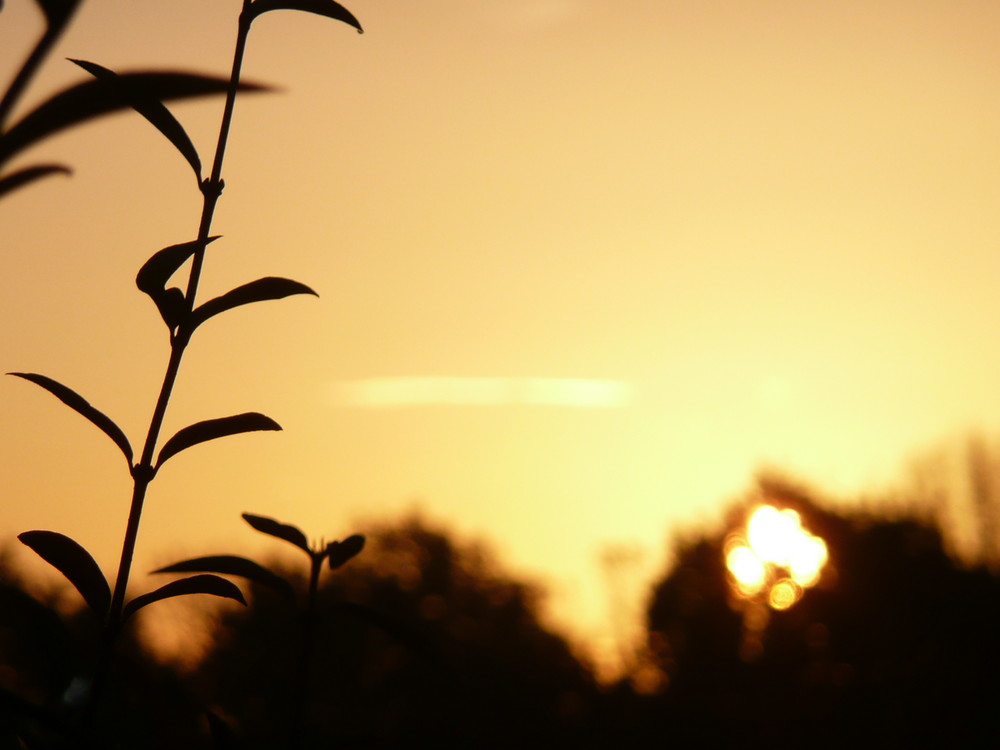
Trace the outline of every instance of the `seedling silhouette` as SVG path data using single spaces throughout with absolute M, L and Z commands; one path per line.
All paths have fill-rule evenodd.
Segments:
M 315 641 L 318 616 L 317 595 L 323 563 L 327 563 L 331 571 L 337 570 L 362 551 L 366 538 L 361 535 L 352 535 L 341 541 L 321 542 L 315 547 L 310 546 L 307 537 L 298 527 L 280 522 L 271 518 L 244 513 L 243 519 L 257 531 L 287 541 L 306 553 L 310 561 L 309 581 L 305 604 L 300 614 L 300 640 L 293 685 L 294 697 L 292 704 L 293 715 L 290 719 L 290 747 L 297 748 L 301 745 L 302 715 L 305 702 L 307 678 Z M 179 562 L 154 571 L 158 573 L 199 573 L 203 575 L 234 575 L 259 583 L 276 591 L 294 605 L 295 596 L 293 586 L 283 577 L 247 558 L 233 555 L 221 555 L 195 558 Z

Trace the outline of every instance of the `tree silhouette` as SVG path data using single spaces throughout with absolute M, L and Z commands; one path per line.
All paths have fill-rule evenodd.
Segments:
M 451 537 L 414 516 L 398 525 L 369 530 L 366 552 L 321 585 L 318 597 L 320 614 L 303 729 L 304 746 L 375 747 L 467 747 L 486 748 L 584 746 L 588 706 L 597 700 L 596 684 L 565 641 L 538 622 L 538 590 L 503 576 L 480 546 L 456 543 Z M 299 631 L 275 592 L 251 583 L 251 608 L 241 612 L 228 611 L 218 620 L 214 646 L 194 677 L 203 695 L 238 728 L 247 747 L 279 747 L 286 744 L 289 689 Z
M 774 481 L 763 483 L 758 497 L 800 513 L 809 529 L 826 540 L 831 556 L 821 584 L 787 610 L 762 612 L 740 600 L 729 587 L 723 559 L 727 529 L 681 548 L 674 569 L 655 586 L 648 610 L 650 647 L 669 679 L 669 688 L 655 701 L 658 712 L 650 712 L 651 731 L 669 733 L 692 746 L 714 746 L 723 742 L 765 743 L 771 747 L 842 747 L 850 743 L 884 747 L 941 746 L 987 746 L 999 727 L 995 708 L 1000 692 L 1000 654 L 995 628 L 1000 611 L 1000 582 L 984 569 L 965 569 L 947 557 L 939 530 L 914 520 L 882 520 L 859 514 L 846 517 L 824 510 L 799 489 Z M 744 518 L 748 503 L 742 503 L 731 513 L 731 523 Z

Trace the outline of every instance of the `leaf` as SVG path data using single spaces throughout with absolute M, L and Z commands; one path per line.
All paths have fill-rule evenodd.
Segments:
M 264 13 L 275 10 L 298 10 L 312 13 L 341 21 L 355 28 L 359 33 L 363 33 L 363 29 L 360 23 L 352 13 L 338 3 L 331 0 L 256 0 L 251 5 L 249 11 L 249 23 Z
M 46 376 L 32 373 L 10 372 L 6 374 L 27 380 L 47 390 L 98 427 L 116 443 L 123 453 L 131 467 L 133 456 L 133 452 L 129 442 L 123 431 L 108 417 L 71 389 Z
M 56 532 L 37 530 L 20 533 L 18 539 L 64 575 L 79 592 L 90 607 L 103 618 L 110 608 L 111 592 L 109 585 L 98 565 L 90 554 L 79 544 L 69 537 Z
M 192 328 L 196 327 L 209 318 L 230 309 L 255 302 L 280 299 L 297 294 L 310 294 L 318 297 L 316 292 L 302 283 L 279 277 L 265 277 L 242 285 L 220 296 L 207 301 L 192 312 Z
M 36 0 L 45 16 L 48 28 L 51 30 L 57 30 L 62 28 L 68 23 L 76 9 L 80 5 L 80 0 Z
M 151 592 L 134 598 L 123 608 L 122 623 L 142 608 L 155 602 L 174 597 L 195 594 L 207 594 L 235 600 L 246 606 L 246 600 L 238 587 L 228 580 L 215 575 L 204 574 L 173 581 Z
M 138 289 L 152 296 L 164 288 L 168 280 L 180 267 L 190 257 L 204 244 L 198 240 L 170 246 L 158 251 L 146 261 L 140 269 L 136 277 L 136 284 Z M 208 237 L 206 244 L 215 240 L 218 236 Z
M 97 117 L 131 107 L 131 103 L 122 95 L 122 86 L 110 86 L 104 81 L 93 79 L 72 86 L 54 95 L 25 116 L 0 137 L 0 163 L 4 162 L 25 148 L 59 131 Z M 142 91 L 144 96 L 161 102 L 224 93 L 228 92 L 229 80 L 189 73 L 152 71 L 117 74 L 120 80 L 133 90 Z M 250 83 L 240 83 L 240 90 L 246 92 L 263 91 L 265 87 Z
M 153 571 L 153 573 L 210 573 L 239 576 L 273 589 L 290 599 L 294 599 L 294 590 L 290 583 L 283 577 L 247 558 L 229 555 L 220 555 L 195 558 L 176 563 Z
M 155 127 L 172 143 L 191 166 L 200 184 L 201 178 L 201 162 L 200 157 L 185 130 L 161 101 L 130 84 L 116 73 L 95 63 L 71 58 L 73 63 L 81 67 L 99 80 L 119 89 L 122 97 L 127 100 L 130 106 L 149 121 Z
M 280 522 L 271 518 L 253 515 L 248 513 L 242 513 L 243 519 L 256 530 L 261 532 L 287 541 L 312 555 L 306 536 L 298 527 Z
M 365 544 L 365 537 L 362 535 L 353 535 L 340 542 L 335 541 L 328 544 L 325 553 L 328 557 L 329 566 L 331 570 L 338 569 L 351 559 L 361 552 Z
M 0 198 L 6 193 L 11 192 L 31 182 L 49 175 L 58 173 L 67 174 L 71 174 L 71 170 L 64 166 L 60 165 L 41 165 L 22 169 L 6 176 L 0 179 Z
M 180 324 L 187 309 L 184 293 L 178 288 L 167 289 L 166 285 L 170 278 L 189 257 L 209 243 L 216 240 L 219 236 L 211 236 L 204 243 L 198 240 L 166 247 L 158 251 L 143 264 L 136 277 L 136 284 L 139 290 L 149 295 L 156 305 L 165 323 L 172 330 Z
M 202 421 L 179 430 L 161 449 L 154 468 L 158 469 L 170 457 L 194 445 L 222 437 L 254 431 L 280 431 L 281 427 L 275 421 L 260 413 L 250 412 L 232 416 Z
M 10 81 L 0 100 L 0 133 L 6 130 L 7 120 L 31 81 L 37 74 L 43 62 L 48 56 L 66 28 L 81 0 L 37 0 L 46 20 L 46 28 L 32 50 L 24 59 L 20 68 Z

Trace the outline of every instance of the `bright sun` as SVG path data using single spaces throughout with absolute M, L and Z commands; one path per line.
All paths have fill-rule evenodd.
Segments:
M 799 514 L 791 509 L 781 510 L 769 505 L 762 505 L 754 510 L 747 522 L 745 530 L 732 534 L 726 544 L 726 564 L 732 578 L 731 582 L 738 595 L 748 599 L 762 597 L 771 608 L 778 610 L 788 609 L 800 599 L 804 591 L 817 583 L 828 557 L 825 541 L 803 529 Z

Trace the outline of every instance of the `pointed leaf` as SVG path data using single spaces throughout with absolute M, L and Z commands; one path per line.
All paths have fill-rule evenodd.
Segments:
M 57 173 L 66 174 L 71 174 L 71 170 L 61 165 L 40 165 L 22 169 L 6 176 L 0 179 L 0 198 L 6 193 L 11 192 L 29 183 L 46 176 Z
M 19 534 L 18 539 L 64 575 L 79 592 L 90 607 L 101 617 L 106 615 L 110 607 L 111 593 L 109 585 L 98 565 L 91 555 L 79 543 L 64 535 L 50 531 L 35 530 Z
M 327 547 L 325 553 L 328 557 L 329 566 L 331 570 L 338 569 L 351 559 L 361 552 L 365 544 L 365 537 L 362 535 L 353 535 L 342 541 L 335 541 L 330 543 Z
M 85 70 L 99 80 L 120 89 L 121 96 L 127 101 L 131 107 L 144 117 L 172 143 L 191 166 L 200 184 L 201 178 L 201 161 L 197 151 L 183 127 L 161 101 L 129 83 L 116 73 L 95 63 L 74 59 L 70 60 Z
M 131 103 L 124 97 L 121 86 L 111 86 L 105 81 L 93 79 L 70 87 L 56 94 L 26 115 L 0 137 L 0 163 L 5 162 L 20 151 L 42 139 L 68 127 L 82 123 L 96 117 L 132 107 Z M 134 72 L 117 74 L 127 87 L 143 92 L 150 99 L 164 101 L 227 93 L 229 80 L 179 72 Z M 240 90 L 245 92 L 262 91 L 264 87 L 248 83 L 240 83 Z
M 283 577 L 247 558 L 229 555 L 203 557 L 186 560 L 152 571 L 156 573 L 210 573 L 239 576 L 273 589 L 290 599 L 294 599 L 294 590 L 290 583 Z
M 228 580 L 215 575 L 204 574 L 178 580 L 167 584 L 149 593 L 133 598 L 124 608 L 122 618 L 123 623 L 140 609 L 155 602 L 174 597 L 195 594 L 207 594 L 232 599 L 246 606 L 246 600 L 238 587 Z
M 31 373 L 10 372 L 6 374 L 27 380 L 47 390 L 98 427 L 116 443 L 123 453 L 131 467 L 133 453 L 129 442 L 123 431 L 108 417 L 74 391 L 52 379 L 42 375 Z
M 136 277 L 136 286 L 142 291 L 152 296 L 158 291 L 162 290 L 170 278 L 188 258 L 192 256 L 202 245 L 202 241 L 193 241 L 169 246 L 158 251 L 146 261 L 140 269 Z M 213 236 L 207 239 L 206 245 L 219 237 Z
M 243 519 L 256 530 L 261 532 L 287 541 L 303 550 L 308 554 L 312 555 L 306 536 L 298 527 L 280 522 L 272 518 L 253 515 L 248 513 L 242 513 Z
M 355 28 L 359 33 L 363 33 L 363 29 L 360 23 L 352 13 L 338 3 L 331 0 L 255 0 L 250 7 L 250 23 L 262 14 L 269 11 L 286 9 L 304 11 L 341 21 Z
M 192 312 L 192 327 L 196 327 L 209 318 L 235 307 L 260 301 L 275 300 L 298 294 L 310 294 L 318 297 L 316 292 L 302 283 L 279 277 L 265 277 L 240 286 L 199 306 Z
M 161 449 L 155 466 L 157 470 L 167 459 L 191 446 L 218 438 L 252 431 L 281 430 L 280 424 L 262 414 L 251 412 L 227 417 L 202 421 L 179 430 Z
M 158 251 L 143 264 L 136 277 L 136 284 L 139 289 L 150 296 L 156 305 L 164 321 L 171 330 L 180 325 L 187 308 L 183 292 L 177 288 L 166 289 L 166 285 L 171 277 L 189 257 L 207 244 L 216 240 L 218 236 L 208 237 L 207 242 L 195 241 L 169 246 Z

